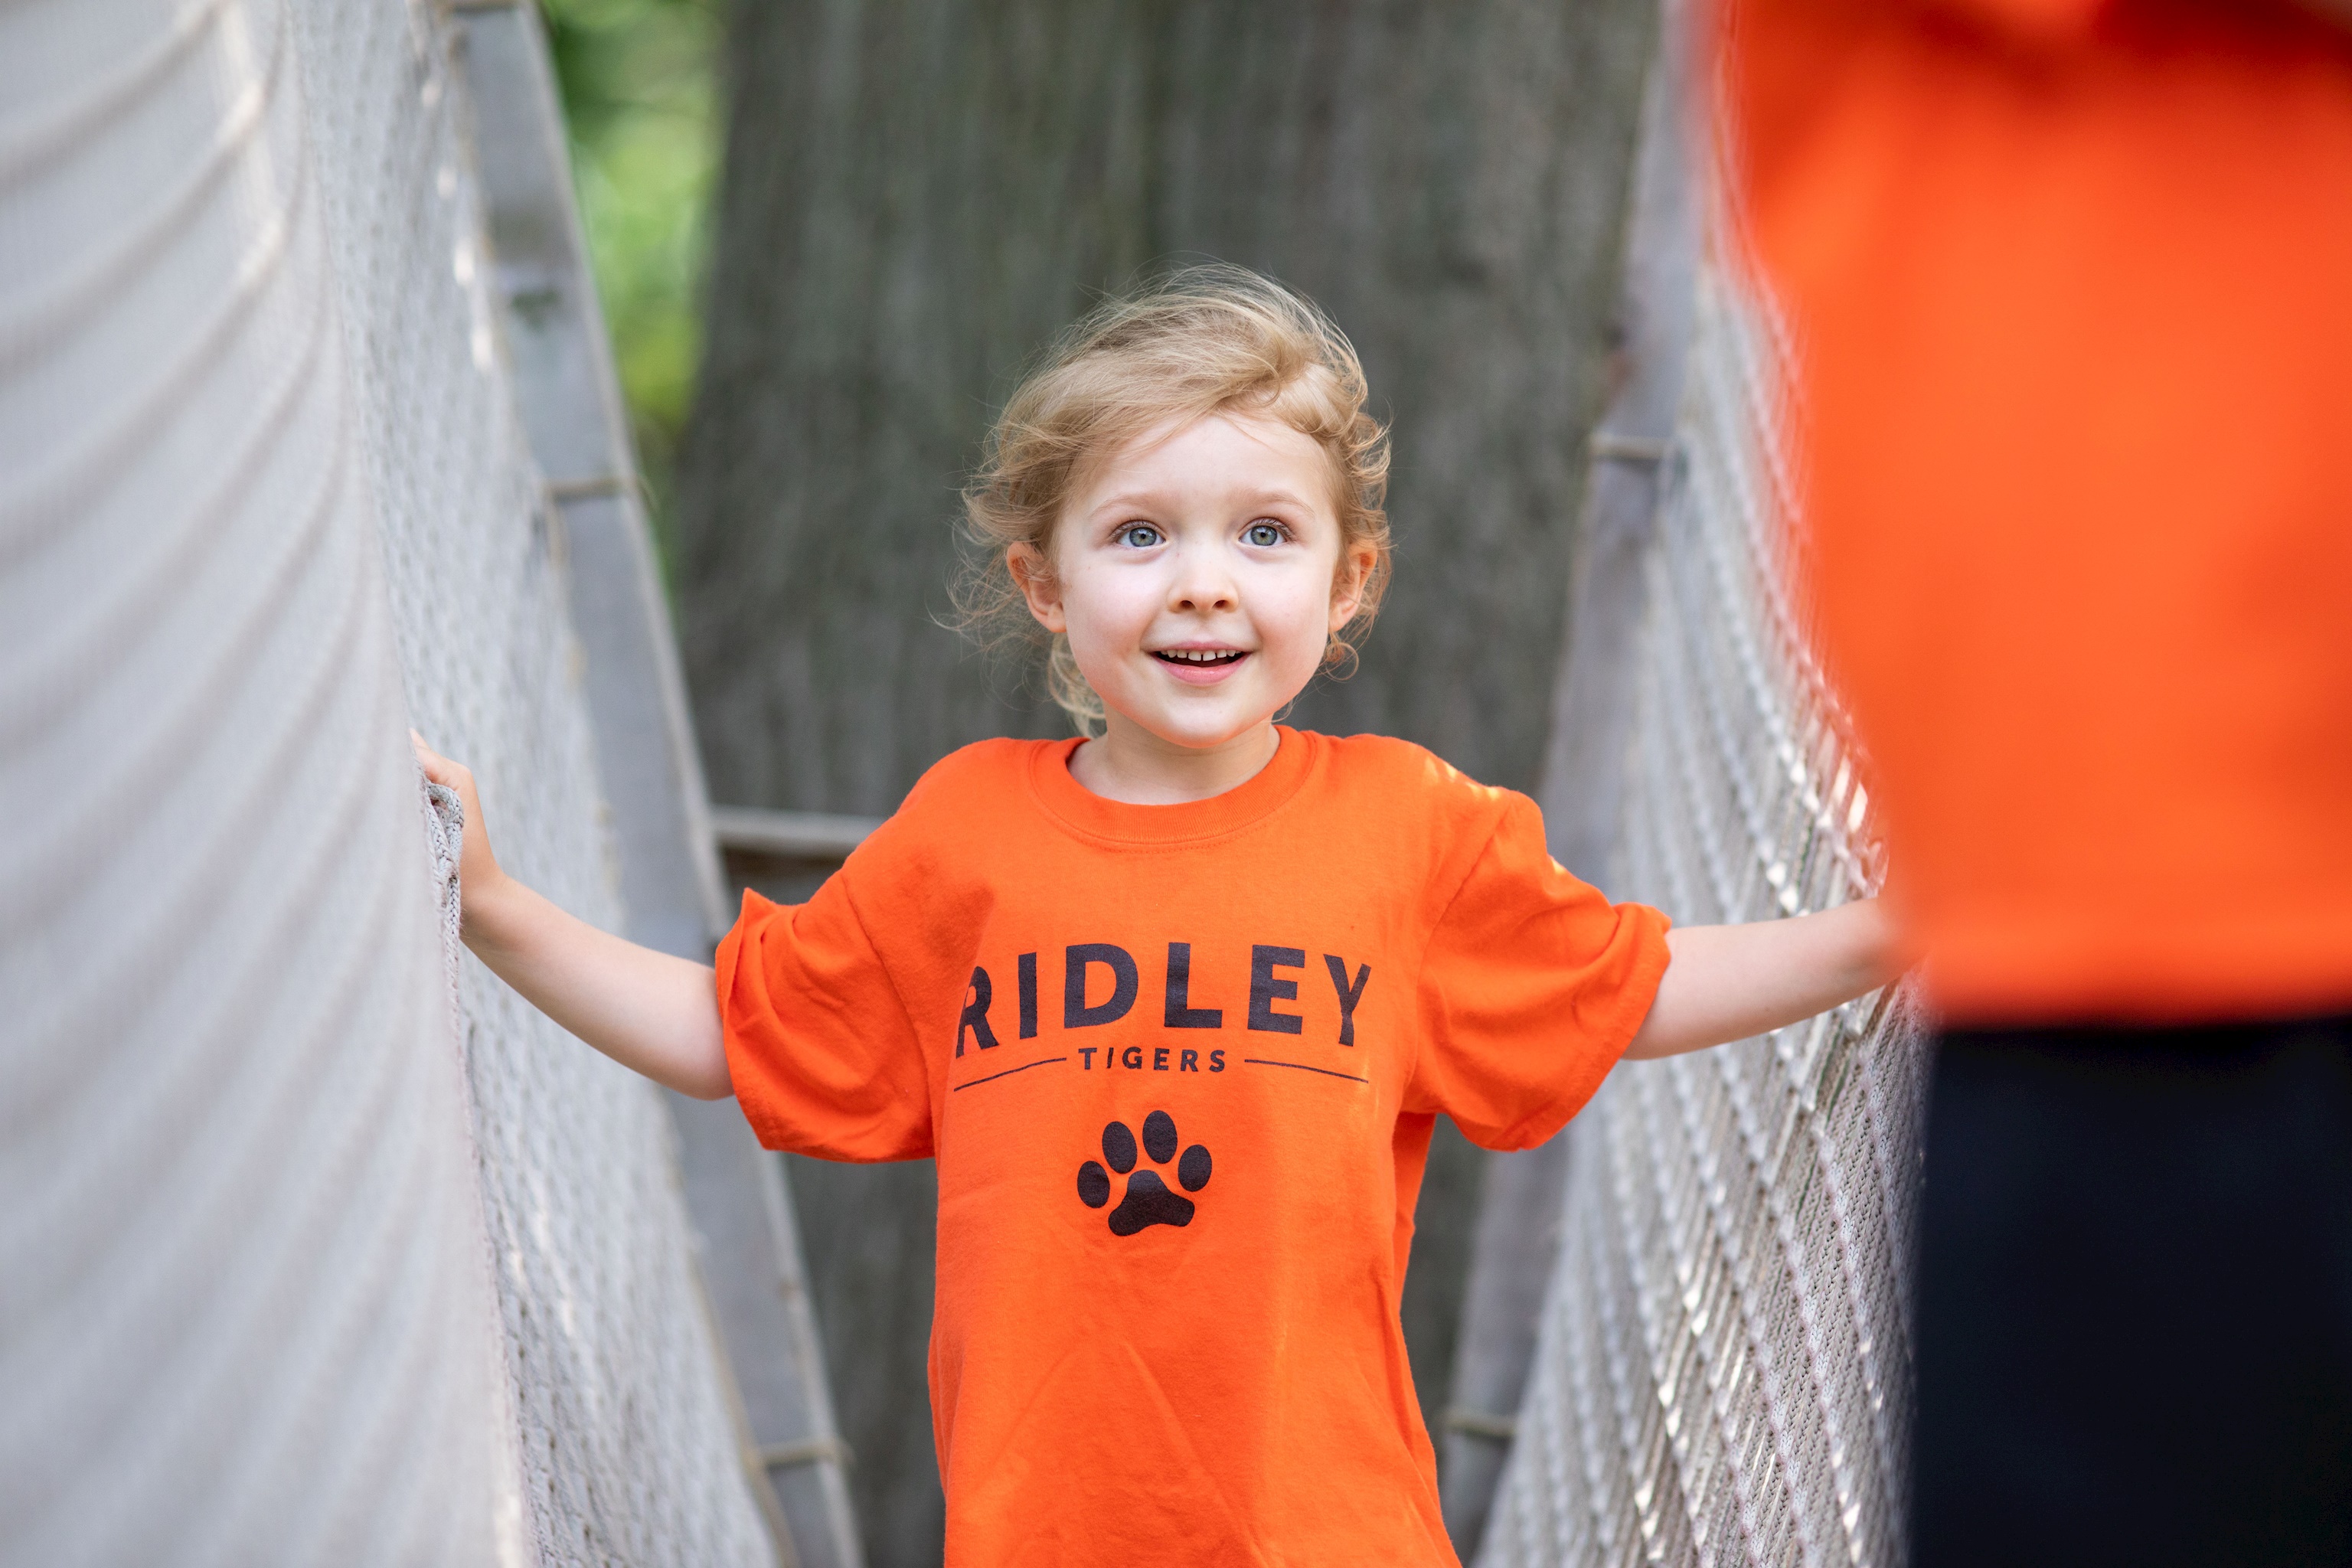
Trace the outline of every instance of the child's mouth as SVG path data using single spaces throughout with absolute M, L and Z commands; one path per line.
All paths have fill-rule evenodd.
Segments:
M 1228 649 L 1171 649 L 1155 650 L 1152 657 L 1165 662 L 1191 668 L 1213 668 L 1229 666 L 1246 656 L 1245 650 Z
M 1250 650 L 1232 647 L 1181 647 L 1153 650 L 1152 657 L 1167 668 L 1171 679 L 1182 684 L 1198 688 L 1220 685 L 1250 656 Z

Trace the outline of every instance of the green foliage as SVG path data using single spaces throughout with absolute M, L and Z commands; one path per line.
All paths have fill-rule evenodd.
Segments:
M 712 59 L 722 27 L 717 0 L 541 0 L 567 117 L 576 189 L 621 382 L 658 518 L 690 403 L 701 342 L 700 300 L 719 134 Z

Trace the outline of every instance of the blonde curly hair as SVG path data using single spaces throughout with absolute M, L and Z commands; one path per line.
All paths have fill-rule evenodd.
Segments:
M 1368 391 L 1360 361 L 1345 336 L 1318 308 L 1296 292 L 1242 268 L 1213 264 L 1174 269 L 1137 293 L 1106 301 L 1066 331 L 1042 355 L 1006 404 L 990 433 L 982 461 L 962 494 L 971 559 L 956 594 L 961 624 L 991 646 L 1044 640 L 1006 561 L 1010 547 L 1026 544 L 1046 562 L 1061 511 L 1100 459 L 1161 425 L 1229 412 L 1274 418 L 1317 441 L 1329 460 L 1343 563 L 1367 544 L 1375 557 L 1353 617 L 1330 639 L 1325 667 L 1345 665 L 1377 611 L 1391 566 L 1384 501 L 1390 455 L 1387 430 L 1364 409 Z M 1078 670 L 1066 636 L 1051 636 L 1046 668 L 1050 694 L 1083 733 L 1095 733 L 1104 719 L 1103 704 Z

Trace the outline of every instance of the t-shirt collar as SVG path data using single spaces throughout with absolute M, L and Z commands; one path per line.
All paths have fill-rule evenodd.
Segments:
M 1076 738 L 1038 746 L 1032 753 L 1029 773 L 1032 793 L 1049 815 L 1083 837 L 1125 842 L 1167 844 L 1222 837 L 1255 823 L 1281 807 L 1304 785 L 1319 755 L 1318 736 L 1277 725 L 1277 752 L 1255 775 L 1224 793 L 1198 801 L 1171 805 L 1139 805 L 1110 800 L 1091 793 L 1071 775 L 1069 761 L 1082 741 Z

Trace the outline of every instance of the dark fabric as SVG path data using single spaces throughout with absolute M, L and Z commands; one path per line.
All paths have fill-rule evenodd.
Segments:
M 2331 1020 L 2162 1029 L 2059 1028 L 1955 1032 L 1940 1041 L 1927 1128 L 1919 1304 L 1919 1401 L 1914 1470 L 1914 1568 L 2352 1564 L 2352 1019 Z

